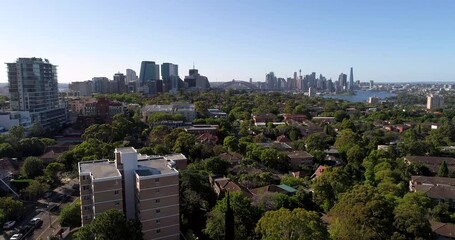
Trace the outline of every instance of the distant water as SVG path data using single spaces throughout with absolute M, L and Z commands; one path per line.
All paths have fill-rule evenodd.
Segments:
M 357 91 L 356 90 L 355 95 L 324 95 L 325 98 L 329 98 L 340 99 L 352 102 L 367 102 L 369 98 L 375 96 L 379 98 L 380 100 L 384 100 L 386 98 L 396 96 L 396 94 L 394 93 L 389 92 L 385 91 L 368 91 L 360 90 L 362 91 Z

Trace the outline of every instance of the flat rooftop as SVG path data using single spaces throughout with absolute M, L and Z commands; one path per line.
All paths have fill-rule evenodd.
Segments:
M 79 166 L 80 166 L 80 171 L 81 173 L 85 172 L 90 174 L 93 178 L 94 179 L 106 178 L 115 177 L 120 177 L 121 175 L 117 168 L 116 167 L 114 161 L 103 160 L 101 161 L 95 161 L 81 162 Z
M 180 153 L 175 153 L 177 154 L 173 154 L 165 155 L 164 157 L 165 159 L 170 161 L 187 160 L 187 159 L 184 155 Z
M 132 147 L 125 147 L 121 148 L 117 148 L 116 147 L 115 152 L 128 153 L 136 153 L 137 151 Z
M 138 169 L 135 170 L 138 175 L 141 176 L 146 176 L 164 174 L 174 173 L 178 173 L 178 171 L 172 168 L 168 167 L 168 161 L 162 157 L 158 158 L 154 158 L 147 160 L 139 160 L 138 163 Z

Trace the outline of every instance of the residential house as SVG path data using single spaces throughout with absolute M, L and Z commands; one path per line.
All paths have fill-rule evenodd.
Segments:
M 284 184 L 277 185 L 271 184 L 273 185 L 269 185 L 257 188 L 251 190 L 251 193 L 255 196 L 264 195 L 262 194 L 271 193 L 280 193 L 288 195 L 292 195 L 296 193 L 298 191 L 297 190 L 289 186 Z
M 427 167 L 432 173 L 437 173 L 438 170 L 443 161 L 445 161 L 450 171 L 455 171 L 455 158 L 447 157 L 443 157 L 423 156 L 407 156 L 405 157 L 404 158 L 404 162 L 409 165 L 413 163 L 416 164 L 420 164 Z
M 312 155 L 305 151 L 292 151 L 291 153 L 290 151 L 287 155 L 290 159 L 291 167 L 295 168 L 293 169 L 298 169 L 301 165 L 310 166 L 314 165 L 313 164 L 313 159 L 314 159 Z
M 455 208 L 455 179 L 451 178 L 443 177 L 438 177 L 416 176 L 412 176 L 409 185 L 410 191 L 415 192 L 419 192 L 423 193 L 430 198 L 435 201 L 448 203 L 450 207 Z
M 250 191 L 244 187 L 241 186 L 234 182 L 228 178 L 227 177 L 215 178 L 210 177 L 210 182 L 215 192 L 218 196 L 222 196 L 223 195 L 227 192 L 240 192 L 246 196 L 248 197 L 252 197 L 252 195 Z
M 432 231 L 436 236 L 435 240 L 451 240 L 455 239 L 455 224 L 451 223 L 445 223 L 433 221 L 430 221 Z
M 243 157 L 241 154 L 234 152 L 231 152 L 227 153 L 223 153 L 218 156 L 220 159 L 225 160 L 231 162 L 231 164 L 235 165 L 240 163 Z

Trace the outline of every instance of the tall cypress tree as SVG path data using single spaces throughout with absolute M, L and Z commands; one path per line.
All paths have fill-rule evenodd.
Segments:
M 449 171 L 446 161 L 443 161 L 440 166 L 438 172 L 438 176 L 441 177 L 448 177 L 449 173 Z
M 225 240 L 233 240 L 235 237 L 234 215 L 234 213 L 230 205 L 230 201 L 229 192 L 227 192 L 227 209 L 225 215 Z

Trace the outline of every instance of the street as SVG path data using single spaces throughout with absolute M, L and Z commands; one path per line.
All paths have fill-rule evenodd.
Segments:
M 7 240 L 12 235 L 27 226 L 32 218 L 39 218 L 43 221 L 42 225 L 34 230 L 32 229 L 30 234 L 22 239 L 31 239 L 35 240 L 41 239 L 46 240 L 50 236 L 54 235 L 61 228 L 58 222 L 58 215 L 61 209 L 68 205 L 73 203 L 77 200 L 79 196 L 73 196 L 73 193 L 78 190 L 71 189 L 73 185 L 78 183 L 78 179 L 72 179 L 67 183 L 53 190 L 52 195 L 47 199 L 40 199 L 33 204 L 35 209 L 31 209 L 27 216 L 15 226 L 13 229 L 6 232 Z M 4 240 L 6 238 L 0 235 L 0 240 Z M 25 236 L 27 232 L 23 232 Z

